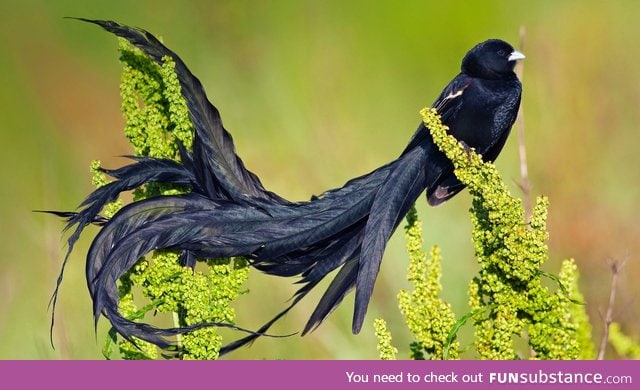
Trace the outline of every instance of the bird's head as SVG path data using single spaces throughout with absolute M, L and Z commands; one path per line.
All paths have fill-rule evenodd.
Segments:
M 516 61 L 525 58 L 523 54 L 516 50 L 507 42 L 497 39 L 491 39 L 478 44 L 469 51 L 463 59 L 461 68 L 463 72 L 472 77 L 488 79 L 512 79 L 516 77 L 513 71 Z

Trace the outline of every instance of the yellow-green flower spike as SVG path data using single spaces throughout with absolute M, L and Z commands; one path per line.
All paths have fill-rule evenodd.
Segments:
M 393 346 L 392 341 L 392 337 L 390 332 L 387 327 L 386 322 L 382 319 L 375 319 L 374 322 L 375 335 L 377 336 L 378 340 L 377 348 L 379 352 L 381 360 L 396 360 L 398 350 Z
M 174 320 L 173 326 L 183 326 L 206 322 L 234 323 L 236 313 L 230 305 L 242 292 L 242 287 L 248 276 L 248 263 L 242 258 L 201 261 L 195 270 L 180 265 L 178 254 L 168 251 L 155 251 L 149 259 L 143 258 L 126 274 L 118 282 L 120 298 L 119 309 L 122 315 L 133 320 L 142 319 L 147 312 L 171 313 Z M 157 64 L 125 40 L 120 39 L 120 56 L 123 66 L 120 89 L 122 101 L 121 107 L 125 120 L 125 134 L 133 146 L 136 155 L 179 160 L 179 143 L 190 149 L 193 139 L 193 128 L 177 77 L 174 71 L 175 65 L 171 58 L 165 57 L 161 66 Z M 182 359 L 216 359 L 223 342 L 216 328 L 205 328 L 177 337 L 178 348 L 171 356 Z M 157 359 L 161 354 L 154 345 L 138 340 L 134 345 L 125 340 L 118 340 L 118 346 L 122 357 L 126 359 Z M 184 193 L 184 188 L 151 183 L 134 191 L 134 201 L 152 196 Z M 94 185 L 99 187 L 108 183 L 104 173 L 99 170 L 99 160 L 91 164 Z M 104 216 L 111 217 L 123 204 L 118 199 L 103 210 Z M 110 334 L 105 346 L 105 355 L 112 351 L 111 344 L 116 335 Z M 150 302 L 141 308 L 137 305 L 144 297 Z
M 483 161 L 481 156 L 460 144 L 454 137 L 448 134 L 448 128 L 442 124 L 436 110 L 424 108 L 421 112 L 425 125 L 429 128 L 435 144 L 453 162 L 456 177 L 467 186 L 472 197 L 471 217 L 473 226 L 472 235 L 475 251 L 480 267 L 480 273 L 469 284 L 469 302 L 475 329 L 475 346 L 479 357 L 483 359 L 508 359 L 532 357 L 539 359 L 577 359 L 583 350 L 590 353 L 585 339 L 590 331 L 584 324 L 584 318 L 576 313 L 576 292 L 569 296 L 567 291 L 576 291 L 574 280 L 577 276 L 568 262 L 558 279 L 560 286 L 555 292 L 543 285 L 541 266 L 547 259 L 547 237 L 546 223 L 548 200 L 544 197 L 537 197 L 530 223 L 526 223 L 521 200 L 512 196 L 493 164 Z M 513 338 L 527 338 L 530 351 L 516 351 Z M 583 331 L 582 340 L 578 341 L 578 333 Z
M 441 269 L 441 260 L 439 248 L 434 246 L 428 255 L 422 251 L 422 224 L 417 218 L 416 209 L 412 208 L 407 215 L 407 224 L 404 229 L 407 242 L 407 251 L 409 255 L 409 269 L 407 278 L 413 285 L 413 291 L 401 290 L 398 295 L 399 306 L 408 327 L 417 340 L 412 348 L 411 357 L 415 359 L 429 358 L 434 359 L 457 358 L 459 346 L 458 342 L 449 339 L 455 323 L 455 317 L 450 305 L 439 298 L 442 287 L 440 283 Z
M 640 360 L 640 342 L 634 340 L 630 337 L 624 334 L 621 329 L 619 324 L 614 322 L 610 324 L 609 333 L 609 341 L 618 355 L 623 358 L 638 360 Z

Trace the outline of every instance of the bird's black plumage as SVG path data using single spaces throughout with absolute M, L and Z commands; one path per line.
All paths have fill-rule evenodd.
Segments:
M 235 151 L 231 136 L 223 126 L 219 112 L 208 100 L 201 84 L 179 57 L 148 32 L 109 21 L 86 20 L 126 39 L 159 64 L 164 56 L 171 56 L 195 129 L 193 152 L 182 150 L 182 163 L 152 158 L 141 158 L 131 165 L 109 172 L 117 181 L 95 191 L 82 203 L 78 213 L 58 213 L 68 219 L 67 228 L 76 227 L 69 239 L 69 252 L 86 224 L 103 223 L 87 254 L 86 274 L 96 322 L 101 314 L 107 317 L 117 331 L 127 338 L 137 337 L 165 347 L 169 344 L 164 337 L 194 329 L 190 328 L 159 329 L 146 324 L 132 322 L 119 315 L 116 282 L 140 257 L 153 250 L 163 248 L 182 251 L 188 259 L 245 256 L 252 266 L 266 273 L 281 276 L 300 276 L 302 285 L 291 304 L 255 333 L 226 347 L 220 352 L 225 353 L 245 344 L 264 332 L 332 271 L 340 268 L 305 325 L 303 334 L 318 326 L 337 306 L 351 289 L 355 288 L 355 304 L 352 329 L 355 334 L 361 329 L 387 242 L 406 213 L 422 192 L 426 190 L 428 202 L 437 206 L 465 188 L 454 175 L 452 163 L 435 147 L 428 129 L 421 124 L 406 148 L 396 160 L 306 202 L 291 202 L 265 189 L 256 175 L 247 170 Z M 461 72 L 445 88 L 433 105 L 456 138 L 491 161 L 497 157 L 505 142 L 519 107 L 521 87 L 513 69 L 516 60 L 524 57 L 503 40 L 489 40 L 474 46 L 463 59 Z M 98 216 L 101 208 L 121 192 L 149 182 L 176 183 L 191 187 L 190 194 L 154 197 L 129 204 L 107 221 Z

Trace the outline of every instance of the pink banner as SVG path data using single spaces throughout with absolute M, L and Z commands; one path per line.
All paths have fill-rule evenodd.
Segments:
M 53 388 L 93 390 L 106 389 L 116 390 L 142 388 L 169 389 L 294 389 L 298 390 L 319 389 L 359 389 L 373 386 L 377 388 L 410 389 L 442 388 L 453 389 L 476 389 L 517 388 L 529 389 L 590 388 L 637 389 L 640 382 L 640 361 L 212 361 L 208 362 L 144 361 L 0 361 L 3 389 L 40 389 Z

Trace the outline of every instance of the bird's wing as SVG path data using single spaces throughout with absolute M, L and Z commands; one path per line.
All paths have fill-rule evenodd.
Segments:
M 467 89 L 473 82 L 472 78 L 462 73 L 457 76 L 448 84 L 434 103 L 432 107 L 436 109 L 441 117 L 442 122 L 445 124 L 451 121 L 460 109 L 464 101 L 464 94 Z
M 487 135 L 485 139 L 487 142 L 481 145 L 475 145 L 475 151 L 481 155 L 484 161 L 493 162 L 501 151 L 507 139 L 517 114 L 517 109 L 520 103 L 520 83 L 516 80 L 513 88 L 509 88 L 509 92 L 505 100 L 497 107 L 496 111 L 493 115 L 495 121 L 490 128 L 492 133 Z M 453 197 L 465 187 L 452 173 L 445 174 L 432 186 L 428 189 L 427 194 L 428 203 L 432 206 L 438 205 Z M 444 106 L 443 121 L 446 125 L 448 120 L 452 120 L 460 109 L 464 107 L 465 102 L 464 95 L 464 89 L 461 93 L 453 93 L 443 94 L 437 103 Z M 454 98 L 446 99 L 447 96 L 453 96 L 458 95 Z M 462 85 L 470 86 L 471 79 L 469 83 Z M 452 104 L 452 100 L 456 100 L 456 104 Z
M 429 204 L 433 206 L 437 205 L 447 200 L 452 197 L 465 187 L 451 173 L 442 169 L 450 164 L 444 155 L 432 152 L 425 168 L 425 182 L 427 186 L 427 199 Z M 447 85 L 433 104 L 432 107 L 436 109 L 441 117 L 442 122 L 446 124 L 452 121 L 464 105 L 465 97 L 464 92 L 471 86 L 473 79 L 461 72 Z M 404 155 L 420 145 L 432 144 L 431 134 L 428 128 L 421 122 L 418 128 L 402 155 Z
M 454 78 L 445 88 L 433 104 L 432 107 L 436 109 L 438 113 L 441 117 L 442 123 L 446 124 L 452 120 L 461 108 L 464 101 L 463 95 L 465 90 L 471 85 L 473 79 L 462 73 Z M 432 138 L 429 131 L 421 121 L 418 128 L 402 154 L 403 155 Z

